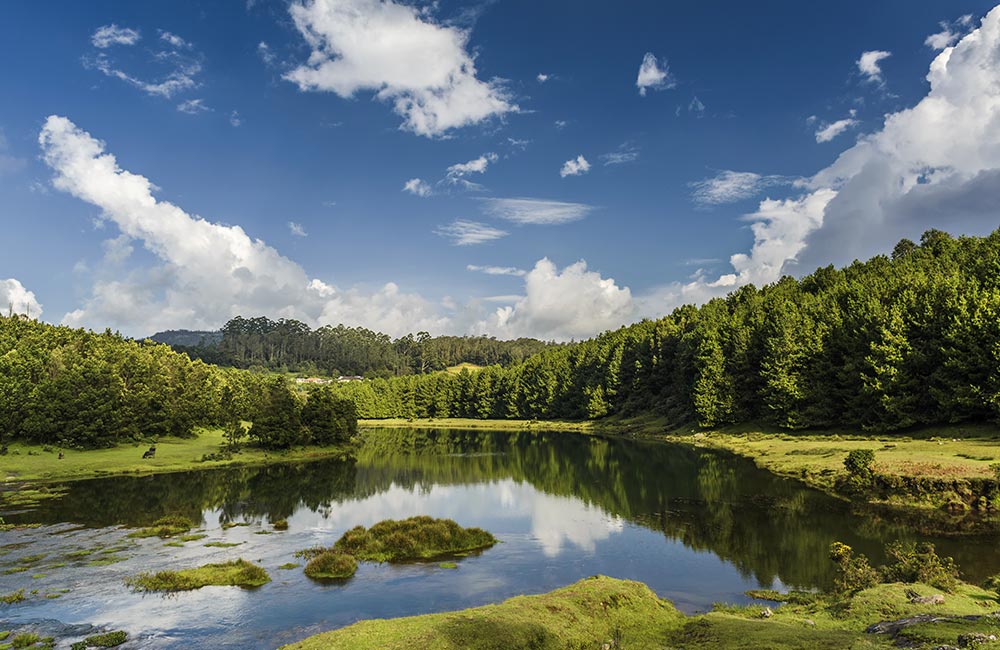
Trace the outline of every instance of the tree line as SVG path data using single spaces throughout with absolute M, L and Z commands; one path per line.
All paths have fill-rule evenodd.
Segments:
M 130 340 L 108 330 L 102 333 L 50 325 L 15 315 L 0 317 L 0 442 L 17 439 L 38 443 L 81 448 L 100 447 L 166 436 L 192 436 L 196 427 L 225 426 L 235 444 L 244 438 L 263 447 L 286 447 L 296 444 L 328 444 L 345 440 L 357 429 L 354 403 L 336 397 L 327 386 L 302 394 L 285 377 L 212 366 L 154 342 Z M 243 423 L 252 422 L 248 432 Z
M 253 368 L 330 375 L 354 375 L 370 377 L 386 377 L 435 372 L 463 362 L 476 364 L 510 366 L 554 344 L 528 338 L 506 341 L 484 336 L 446 336 L 432 337 L 425 331 L 396 338 L 361 327 L 325 326 L 315 329 L 295 319 L 244 318 L 239 315 L 225 324 L 219 334 L 181 331 L 159 333 L 154 337 L 171 343 L 175 349 L 212 364 L 244 368 Z M 198 345 L 181 345 L 193 340 L 198 340 Z
M 985 237 L 955 237 L 931 229 L 916 243 L 902 239 L 891 253 L 839 269 L 829 265 L 799 280 L 787 277 L 764 287 L 746 286 L 700 307 L 687 305 L 658 320 L 646 320 L 571 346 L 550 347 L 508 368 L 495 365 L 473 372 L 410 376 L 340 385 L 336 391 L 354 401 L 362 418 L 433 417 L 580 419 L 654 412 L 678 423 L 693 421 L 708 427 L 755 420 L 790 429 L 848 426 L 878 431 L 897 430 L 915 426 L 992 419 L 1000 415 L 1000 229 Z

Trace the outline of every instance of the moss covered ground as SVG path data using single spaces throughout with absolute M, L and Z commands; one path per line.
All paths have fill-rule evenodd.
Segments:
M 450 519 L 435 519 L 424 515 L 401 520 L 384 520 L 367 529 L 361 526 L 350 529 L 334 544 L 333 550 L 352 556 L 360 560 L 374 562 L 397 562 L 430 559 L 489 548 L 498 542 L 493 535 L 479 528 L 463 528 Z
M 965 584 L 946 594 L 944 604 L 912 604 L 913 593 L 927 595 L 942 593 L 926 585 L 881 584 L 846 597 L 802 596 L 780 606 L 775 602 L 741 606 L 718 605 L 708 614 L 687 617 L 640 583 L 598 576 L 543 595 L 515 597 L 503 603 L 448 613 L 394 619 L 364 621 L 284 647 L 290 650 L 386 649 L 433 648 L 444 650 L 581 650 L 587 648 L 613 650 L 719 649 L 814 649 L 832 650 L 907 647 L 928 649 L 943 645 L 957 646 L 959 635 L 972 633 L 997 634 L 1000 618 L 989 615 L 1000 608 L 996 593 Z M 929 614 L 940 620 L 914 625 L 894 634 L 874 634 L 865 631 L 875 623 Z
M 204 565 L 196 568 L 173 571 L 169 570 L 152 573 L 143 573 L 127 579 L 125 584 L 139 591 L 162 592 L 171 592 L 192 590 L 211 585 L 224 586 L 258 587 L 271 580 L 264 568 L 242 559 L 238 559 L 229 562 Z

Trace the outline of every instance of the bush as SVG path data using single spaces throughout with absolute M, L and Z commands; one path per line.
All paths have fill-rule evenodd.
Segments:
M 996 592 L 1000 595 L 1000 574 L 997 574 L 986 579 L 982 585 L 984 589 Z
M 345 579 L 353 576 L 357 569 L 357 562 L 353 556 L 328 550 L 321 553 L 308 562 L 304 570 L 306 576 L 313 579 Z
M 275 530 L 282 531 L 288 530 L 289 525 L 286 519 L 280 519 L 273 522 L 272 525 Z
M 837 576 L 834 583 L 835 592 L 846 594 L 851 593 L 875 586 L 879 581 L 879 573 L 870 564 L 867 558 L 862 555 L 855 557 L 853 549 L 848 545 L 835 541 L 830 548 L 830 559 L 837 564 Z
M 850 475 L 854 477 L 865 479 L 869 479 L 874 475 L 873 468 L 875 457 L 874 451 L 867 449 L 857 449 L 850 451 L 844 461 L 844 465 Z
M 910 543 L 896 542 L 886 547 L 887 555 L 894 561 L 882 568 L 883 578 L 888 582 L 922 583 L 947 591 L 953 590 L 959 584 L 959 571 L 952 557 L 941 558 L 937 555 L 934 544 L 928 543 Z

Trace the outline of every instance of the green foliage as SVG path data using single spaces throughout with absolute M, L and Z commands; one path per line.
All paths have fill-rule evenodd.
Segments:
M 1000 595 L 1000 574 L 996 574 L 986 579 L 982 585 L 983 588 L 990 591 L 996 592 Z
M 336 396 L 328 386 L 310 390 L 301 415 L 303 426 L 307 428 L 310 441 L 318 445 L 328 445 L 346 442 L 357 433 L 357 410 L 353 401 Z
M 364 560 L 376 562 L 396 562 L 423 559 L 430 559 L 451 554 L 489 548 L 498 542 L 490 533 L 478 528 L 463 528 L 450 519 L 434 519 L 423 515 L 401 520 L 386 520 L 373 525 L 369 530 L 360 525 L 349 530 L 335 543 L 333 550 Z
M 836 564 L 837 574 L 834 583 L 836 593 L 848 594 L 875 586 L 879 581 L 879 573 L 871 567 L 868 560 L 863 555 L 855 556 L 852 547 L 839 542 L 834 542 L 830 548 L 830 559 Z
M 22 648 L 28 648 L 42 641 L 42 639 L 37 633 L 21 633 L 14 636 L 11 643 L 11 647 L 19 649 Z
M 252 587 L 257 587 L 271 581 L 267 573 L 262 567 L 240 559 L 224 563 L 207 564 L 197 568 L 176 571 L 168 570 L 155 573 L 143 573 L 125 580 L 126 585 L 140 591 L 150 591 L 171 592 L 191 590 L 210 585 Z
M 280 519 L 273 522 L 272 525 L 275 530 L 282 531 L 288 530 L 289 526 L 287 519 Z
M 887 546 L 886 553 L 892 562 L 881 569 L 883 579 L 888 582 L 920 583 L 929 585 L 945 591 L 952 591 L 959 583 L 959 571 L 953 559 L 949 557 L 938 557 L 934 544 L 923 542 L 919 544 L 896 542 Z
M 848 454 L 844 461 L 844 465 L 850 475 L 854 477 L 869 478 L 872 476 L 875 459 L 874 451 L 867 449 L 855 449 Z
M 283 377 L 272 377 L 266 387 L 258 415 L 255 419 L 248 435 L 254 441 L 261 447 L 273 449 L 284 449 L 307 441 L 302 425 L 302 406 L 299 399 L 289 388 L 288 381 Z
M 709 427 L 753 421 L 794 429 L 839 426 L 881 431 L 942 424 L 954 424 L 1000 418 L 1000 262 L 1000 229 L 989 236 L 955 238 L 932 230 L 917 244 L 902 241 L 891 259 L 881 256 L 840 269 L 826 266 L 799 280 L 788 278 L 764 287 L 747 286 L 697 308 L 687 305 L 656 321 L 645 321 L 575 344 L 547 348 L 517 364 L 489 365 L 473 373 L 406 376 L 336 385 L 335 392 L 354 401 L 360 418 L 442 418 L 581 419 L 651 412 L 676 423 L 696 422 Z
M 304 569 L 305 575 L 313 579 L 345 579 L 353 576 L 357 568 L 357 560 L 351 555 L 330 550 L 326 550 L 311 559 Z
M 105 648 L 115 647 L 124 644 L 127 640 L 127 633 L 120 630 L 86 637 L 83 642 L 84 647 L 90 648 L 94 647 Z
M 19 590 L 0 596 L 0 603 L 8 604 L 12 604 L 24 601 L 26 599 L 23 588 Z
M 180 515 L 167 515 L 153 522 L 151 526 L 139 529 L 127 535 L 131 538 L 141 538 L 154 537 L 167 538 L 182 533 L 188 532 L 194 525 L 187 517 Z

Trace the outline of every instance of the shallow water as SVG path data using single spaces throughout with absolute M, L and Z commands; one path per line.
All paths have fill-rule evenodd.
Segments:
M 387 430 L 369 430 L 355 461 L 328 460 L 260 468 L 236 468 L 145 477 L 107 478 L 68 484 L 66 496 L 42 503 L 35 511 L 4 515 L 9 522 L 42 522 L 41 528 L 0 533 L 0 595 L 20 588 L 39 591 L 23 603 L 0 606 L 0 630 L 31 624 L 67 644 L 97 630 L 126 629 L 133 648 L 270 648 L 365 618 L 413 615 L 496 602 L 517 594 L 545 592 L 597 573 L 643 581 L 686 612 L 705 611 L 715 601 L 748 602 L 742 592 L 754 588 L 819 588 L 831 580 L 828 544 L 839 539 L 878 559 L 885 541 L 917 538 L 905 524 L 854 513 L 837 500 L 758 470 L 749 462 L 721 454 L 678 446 L 558 433 Z M 341 584 L 320 584 L 305 578 L 301 569 L 279 570 L 300 548 L 332 544 L 348 527 L 419 514 L 452 518 L 464 526 L 479 526 L 495 534 L 502 543 L 478 555 L 457 559 L 458 569 L 444 569 L 433 563 L 398 565 L 361 564 L 355 577 Z M 122 584 L 125 577 L 144 571 L 190 567 L 240 557 L 263 564 L 273 581 L 255 590 L 218 586 L 168 596 L 133 593 Z M 1000 571 L 996 538 L 934 541 L 974 579 Z M 208 537 L 176 548 L 157 538 L 129 540 L 128 531 L 175 512 L 189 516 Z M 271 533 L 270 522 L 286 517 L 289 530 Z M 215 540 L 239 545 L 227 548 L 205 547 Z M 46 555 L 26 565 L 24 557 Z M 2 573 L 27 565 L 27 572 Z M 226 529 L 226 522 L 246 524 Z

